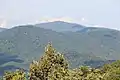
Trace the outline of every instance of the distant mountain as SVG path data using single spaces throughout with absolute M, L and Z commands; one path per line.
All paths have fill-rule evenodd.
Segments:
M 2 32 L 3 31 L 7 29 L 5 28 L 0 28 L 0 32 Z
M 94 46 L 93 47 L 94 48 L 95 45 L 98 49 L 98 50 L 96 48 L 95 52 L 96 52 L 95 54 L 103 54 L 104 56 L 105 58 L 105 56 L 110 59 L 112 58 L 114 59 L 118 59 L 120 58 L 115 55 L 114 56 L 114 52 L 115 54 L 119 54 L 116 52 L 120 52 L 119 51 L 118 47 L 120 46 L 120 32 L 116 30 L 106 28 L 94 27 L 87 27 L 82 25 L 70 23 L 68 23 L 60 21 L 56 21 L 54 22 L 44 23 L 45 26 L 40 25 L 43 27 L 41 28 L 47 29 L 44 27 L 46 27 L 54 31 L 59 31 L 57 30 L 64 29 L 59 32 L 64 32 L 64 34 L 69 35 L 67 36 L 71 37 L 72 40 L 74 36 L 74 40 L 75 38 L 77 43 L 78 42 L 90 50 L 90 52 L 94 52 L 92 51 L 93 49 L 89 47 L 92 47 L 90 46 L 88 45 L 92 45 L 91 43 L 88 42 L 91 42 L 91 40 Z M 82 47 L 81 46 L 81 51 L 85 52 L 84 51 L 84 48 Z M 67 30 L 64 28 L 67 27 Z M 101 50 L 101 51 L 97 51 L 99 50 Z M 80 44 L 75 44 L 78 45 Z M 113 48 L 116 47 L 115 49 Z M 102 55 L 98 55 L 100 56 Z M 103 53 L 100 53 L 101 52 Z M 104 54 L 105 53 L 107 54 Z
M 95 31 L 100 29 L 101 28 L 91 27 L 86 27 L 82 29 L 75 32 L 86 33 L 91 31 Z
M 70 23 L 61 21 L 54 21 L 56 22 L 51 22 L 38 24 L 34 25 L 37 27 L 40 27 L 46 29 L 50 29 L 58 32 L 67 31 L 73 31 L 74 32 L 80 30 L 85 27 L 85 26 L 74 23 Z
M 79 30 L 75 32 L 86 33 L 96 31 L 105 31 L 105 30 L 109 31 L 114 29 L 105 28 L 97 27 L 86 27 L 82 28 L 81 30 Z
M 16 55 L 8 54 L 4 53 L 0 53 L 0 75 L 2 75 L 6 69 L 7 70 L 15 69 L 20 68 L 15 66 L 17 65 L 3 65 L 8 63 L 10 62 L 14 62 L 19 63 L 25 62 L 24 61 L 20 59 L 16 59 L 19 57 Z
M 50 30 L 38 27 L 36 27 L 31 25 L 27 25 L 25 26 L 21 26 L 15 27 L 11 29 L 9 29 L 0 33 L 0 52 L 7 54 L 19 55 L 18 56 L 18 58 L 24 61 L 23 63 L 13 62 L 11 62 L 11 61 L 4 64 L 5 67 L 5 65 L 7 66 L 12 65 L 14 66 L 23 68 L 28 69 L 29 63 L 34 59 L 36 59 L 40 58 L 41 55 L 43 55 L 45 45 L 49 42 L 47 41 L 52 41 L 54 46 L 58 51 L 67 53 L 70 50 L 74 51 L 75 50 L 71 50 L 74 49 L 78 46 L 72 45 L 77 42 L 74 42 L 75 39 L 72 40 L 68 35 L 58 32 L 57 32 Z M 78 59 L 77 64 L 78 65 L 84 64 L 84 60 L 88 60 L 92 58 L 92 60 L 97 60 L 95 59 L 104 60 L 100 58 L 98 58 L 93 54 L 83 53 L 85 54 L 81 53 L 80 53 L 79 49 L 75 51 L 78 52 L 77 56 L 78 55 L 82 55 L 78 57 L 80 58 L 76 58 Z M 6 58 L 3 58 L 3 62 L 4 60 Z M 82 60 L 82 61 L 79 60 L 83 59 Z M 1 57 L 3 57 L 2 55 Z M 2 64 L 1 66 L 3 66 Z M 66 50 L 68 51 L 65 51 Z M 1 61 L 2 63 L 2 60 Z
M 97 63 L 95 62 L 100 62 L 100 66 L 101 65 L 105 63 L 109 60 L 115 60 L 120 59 L 120 53 L 119 55 L 120 49 L 119 50 L 120 44 L 120 31 L 104 28 L 96 28 L 90 27 L 88 28 L 77 24 L 73 24 L 62 22 L 50 22 L 52 23 L 47 23 L 35 25 L 31 25 L 17 26 L 13 28 L 0 32 L 0 52 L 2 53 L 16 55 L 18 56 L 16 57 L 23 61 L 22 63 L 15 62 L 11 61 L 4 64 L 1 64 L 0 67 L 4 66 L 5 67 L 10 65 L 12 66 L 19 67 L 23 68 L 28 69 L 29 64 L 33 59 L 37 59 L 40 58 L 41 55 L 43 55 L 45 45 L 50 41 L 52 41 L 53 45 L 59 52 L 63 52 L 66 58 L 70 63 L 71 64 L 70 66 L 74 68 L 74 67 L 78 67 L 81 65 L 88 65 L 93 66 L 95 67 Z M 73 30 L 72 32 L 72 28 L 77 28 L 77 30 Z M 59 29 L 62 27 L 62 28 L 60 31 Z M 12 60 L 16 60 L 17 59 L 12 59 Z M 80 28 L 78 27 L 81 26 Z M 63 28 L 66 27 L 65 29 Z M 70 30 L 69 28 L 70 26 Z

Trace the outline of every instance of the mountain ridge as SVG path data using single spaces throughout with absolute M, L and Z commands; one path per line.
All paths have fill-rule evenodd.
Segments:
M 120 59 L 119 55 L 120 49 L 119 50 L 120 44 L 120 31 L 113 30 L 109 29 L 99 29 L 98 27 L 98 30 L 86 32 L 66 31 L 61 31 L 59 32 L 51 29 L 47 29 L 39 27 L 37 27 L 34 25 L 25 25 L 23 26 L 17 26 L 7 30 L 0 32 L 0 52 L 3 53 L 7 54 L 18 55 L 18 58 L 23 61 L 23 63 L 9 62 L 4 64 L 5 67 L 6 66 L 13 65 L 16 67 L 18 67 L 28 69 L 28 64 L 34 59 L 38 59 L 43 54 L 45 45 L 50 41 L 52 41 L 53 44 L 56 49 L 60 52 L 65 53 L 67 59 L 69 59 L 68 61 L 73 63 L 69 66 L 75 67 L 79 67 L 79 65 L 82 65 L 91 64 L 93 63 L 89 63 L 92 58 L 92 60 L 91 62 L 97 61 L 102 63 L 101 65 L 105 63 L 108 60 L 116 60 Z M 96 62 L 92 65 L 95 67 L 96 66 Z M 53 27 L 57 27 L 59 26 L 55 26 Z M 58 25 L 61 26 L 61 24 Z M 1 66 L 3 66 L 3 65 L 0 65 Z M 49 27 L 48 25 L 47 27 Z M 69 27 L 68 25 L 67 27 Z

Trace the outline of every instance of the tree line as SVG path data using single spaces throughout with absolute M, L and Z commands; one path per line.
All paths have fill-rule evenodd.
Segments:
M 30 64 L 29 68 L 29 72 L 27 73 L 23 70 L 25 69 L 21 69 L 14 71 L 9 71 L 5 72 L 3 78 L 2 76 L 1 80 L 120 80 L 120 62 L 119 60 L 109 64 L 106 64 L 99 68 L 93 68 L 86 66 L 80 66 L 79 68 L 71 69 L 70 70 L 69 65 L 67 61 L 62 54 L 58 52 L 53 48 L 51 43 L 49 43 L 45 48 L 44 54 L 38 61 L 32 60 L 34 61 Z

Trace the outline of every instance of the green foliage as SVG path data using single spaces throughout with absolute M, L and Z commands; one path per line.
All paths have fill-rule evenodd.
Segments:
M 119 56 L 120 49 L 119 49 L 120 45 L 116 45 L 119 44 L 120 37 L 120 31 L 110 30 L 109 29 L 100 29 L 100 28 L 98 28 L 92 31 L 91 31 L 91 28 L 89 28 L 90 30 L 89 32 L 83 32 L 82 34 L 81 31 L 80 32 L 56 32 L 49 29 L 49 30 L 47 29 L 40 28 L 40 26 L 39 27 L 36 27 L 34 25 L 24 25 L 24 26 L 17 26 L 13 28 L 0 32 L 0 51 L 1 53 L 6 53 L 6 54 L 15 54 L 15 55 L 19 55 L 19 58 L 22 59 L 24 61 L 24 63 L 18 63 L 18 62 L 15 62 L 15 64 L 11 64 L 12 61 L 9 61 L 8 63 L 5 63 L 5 67 L 9 66 L 10 65 L 18 67 L 23 68 L 23 65 L 26 70 L 28 68 L 29 65 L 24 65 L 24 63 L 26 64 L 29 64 L 29 62 L 34 58 L 38 59 L 39 58 L 39 56 L 44 55 L 42 54 L 44 50 L 43 49 L 45 45 L 48 42 L 48 40 L 51 40 L 58 51 L 59 50 L 60 52 L 68 53 L 69 61 L 71 63 L 71 66 L 73 68 L 79 67 L 79 65 L 83 65 L 85 61 L 85 62 L 88 61 L 92 59 L 93 61 L 95 61 L 99 59 L 100 61 L 104 61 L 104 59 L 106 59 L 106 57 L 110 59 L 119 59 Z M 44 28 L 46 27 L 49 27 L 50 28 L 50 26 L 54 28 L 58 28 L 58 26 L 61 26 L 59 28 L 63 27 L 63 25 L 62 24 L 57 24 L 57 27 L 53 24 L 46 26 Z M 93 62 L 90 62 L 88 65 L 91 66 L 93 65 Z M 4 61 L 4 58 L 1 58 L 0 62 Z M 70 53 L 68 53 L 68 52 L 71 52 L 73 54 L 74 53 L 74 55 L 70 55 Z M 104 35 L 109 35 L 113 37 L 104 36 Z M 97 64 L 94 64 L 95 68 Z M 100 65 L 101 66 L 104 62 L 101 62 L 102 64 Z M 67 52 L 64 52 L 65 49 Z M 68 25 L 69 28 L 70 28 L 69 24 Z M 87 27 L 83 29 L 87 29 Z M 75 51 L 75 53 L 71 51 Z M 112 38 L 115 37 L 116 39 Z M 91 48 L 91 45 L 92 45 L 92 48 Z M 92 65 L 89 65 L 89 64 L 92 64 Z M 118 40 L 117 42 L 116 40 Z M 99 56 L 101 56 L 100 58 Z M 18 64 L 20 64 L 20 66 Z M 1 64 L 0 66 L 2 66 Z M 1 71 L 0 73 L 2 73 Z M 43 25 L 40 25 L 43 26 Z M 27 57 L 27 59 L 26 58 Z
M 66 60 L 63 55 L 58 52 L 53 48 L 51 43 L 49 43 L 45 49 L 44 57 L 43 55 L 41 58 L 41 59 L 37 61 L 33 60 L 33 61 L 30 65 L 29 74 L 29 78 L 26 78 L 26 75 L 24 71 L 23 70 L 19 70 L 14 72 L 6 72 L 4 76 L 3 77 L 4 80 L 120 80 L 120 61 L 117 61 L 110 64 L 106 64 L 102 67 L 98 69 L 89 67 L 87 66 L 81 66 L 80 68 L 70 69 L 69 68 L 68 64 Z
M 65 75 L 65 73 L 62 71 L 66 71 L 64 70 L 68 69 L 68 65 L 66 61 L 63 56 L 64 55 L 59 54 L 61 53 L 56 53 L 55 49 L 53 49 L 51 44 L 49 43 L 46 49 L 45 50 L 45 54 L 41 59 L 40 61 L 33 61 L 33 62 L 30 66 L 30 75 L 31 77 L 30 78 L 34 80 L 35 79 L 45 80 L 51 78 L 55 77 L 53 75 L 53 74 L 58 72 L 59 73 L 63 72 L 64 73 L 62 73 L 64 77 Z
M 103 76 L 108 80 L 120 80 L 120 60 L 117 61 L 110 64 L 105 64 L 102 68 L 102 69 L 106 74 Z
M 16 70 L 15 72 L 11 72 L 9 71 L 10 72 L 5 72 L 5 75 L 3 76 L 3 80 L 26 80 L 25 74 L 24 70 L 20 69 L 22 70 Z

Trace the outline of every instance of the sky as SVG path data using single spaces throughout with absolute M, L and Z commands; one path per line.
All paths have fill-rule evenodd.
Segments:
M 41 23 L 45 22 L 58 21 L 63 21 L 75 23 L 81 24 L 89 26 L 99 27 L 103 27 L 115 29 L 119 29 L 120 31 L 120 0 L 0 0 L 0 27 L 6 28 L 10 28 L 16 26 L 16 25 L 31 24 Z

